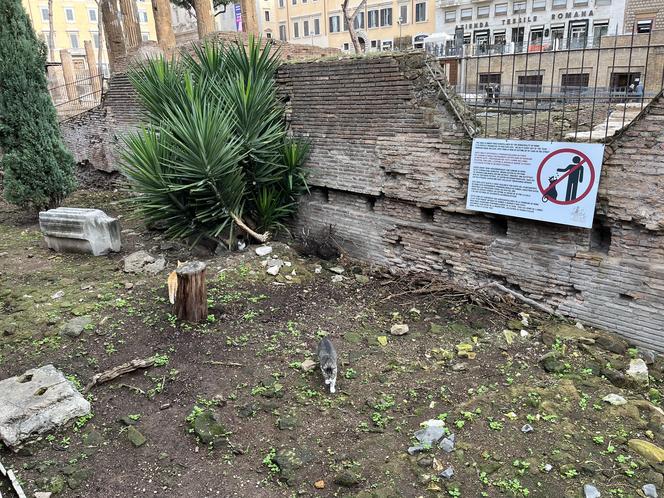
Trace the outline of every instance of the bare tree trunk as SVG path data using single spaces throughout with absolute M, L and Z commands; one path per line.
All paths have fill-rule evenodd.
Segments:
M 206 263 L 198 261 L 193 261 L 187 263 L 176 269 L 177 287 L 174 308 L 174 313 L 178 319 L 188 321 L 193 323 L 197 323 L 207 319 L 207 299 L 206 276 Z
M 113 72 L 119 58 L 126 56 L 126 46 L 123 32 L 117 5 L 117 0 L 101 0 L 101 10 L 110 69 Z
M 152 6 L 155 22 L 158 43 L 167 57 L 171 55 L 175 47 L 176 41 L 171 20 L 170 0 L 152 0 Z
M 354 22 L 356 18 L 359 11 L 359 7 L 352 15 L 349 15 L 348 6 L 349 0 L 344 0 L 342 7 L 343 15 L 348 28 L 349 34 L 356 54 L 362 53 L 362 51 L 356 31 L 355 32 Z
M 193 0 L 198 30 L 199 40 L 203 40 L 207 35 L 215 31 L 214 18 L 212 14 L 211 0 Z
M 49 58 L 52 63 L 55 59 L 55 48 L 54 50 L 55 42 L 55 37 L 53 15 L 53 0 L 48 0 L 48 11 L 49 19 L 48 17 L 49 27 L 49 38 L 48 42 L 49 48 Z

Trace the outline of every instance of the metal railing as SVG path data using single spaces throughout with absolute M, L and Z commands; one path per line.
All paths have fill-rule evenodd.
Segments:
M 546 50 L 544 45 L 539 45 L 537 51 L 490 50 L 479 50 L 475 47 L 464 47 L 459 56 L 449 55 L 439 56 L 448 81 L 473 112 L 480 128 L 475 136 L 544 140 L 603 141 L 617 133 L 630 123 L 664 87 L 664 31 L 641 34 L 601 37 L 578 48 L 571 44 L 561 45 L 560 49 Z
M 49 92 L 53 101 L 59 120 L 63 121 L 86 111 L 100 105 L 106 79 L 101 75 L 91 76 L 86 72 L 82 74 L 78 74 L 73 82 L 58 82 L 48 87 Z

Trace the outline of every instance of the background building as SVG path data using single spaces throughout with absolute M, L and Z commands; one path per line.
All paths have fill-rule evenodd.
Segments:
M 442 0 L 436 14 L 436 30 L 444 37 L 447 55 L 462 44 L 475 46 L 474 51 L 480 54 L 489 50 L 501 53 L 548 50 L 589 47 L 599 43 L 599 39 L 610 34 L 622 34 L 625 14 L 625 0 L 497 0 L 481 3 L 474 0 Z M 646 3 L 650 0 L 640 0 Z
M 60 62 L 60 49 L 67 49 L 72 56 L 74 64 L 77 69 L 82 69 L 86 68 L 84 42 L 90 40 L 94 49 L 96 61 L 100 62 L 104 73 L 108 72 L 108 57 L 106 53 L 102 32 L 100 15 L 97 2 L 93 0 L 52 0 L 54 34 L 53 61 L 49 55 L 49 62 Z M 23 5 L 32 21 L 33 27 L 38 36 L 48 45 L 49 41 L 49 9 L 48 0 L 23 0 Z M 150 0 L 137 0 L 136 4 L 142 39 L 156 41 L 156 34 L 152 9 Z
M 183 8 L 171 4 L 171 17 L 173 29 L 176 34 L 183 33 L 196 32 L 197 28 L 196 19 L 193 13 Z M 217 30 L 226 32 L 233 31 L 237 31 L 235 12 L 235 4 L 231 3 L 222 8 L 215 10 L 215 26 Z
M 416 48 L 424 48 L 423 39 L 434 32 L 435 0 L 368 0 L 362 6 L 355 20 L 355 27 L 361 44 L 366 51 L 373 51 Z M 351 39 L 344 21 L 340 0 L 275 0 L 277 38 L 283 41 L 338 48 L 353 51 Z M 353 1 L 350 5 L 351 14 L 360 5 L 360 1 Z M 266 0 L 257 1 L 267 4 Z
M 624 27 L 625 33 L 631 33 L 633 29 L 637 32 L 646 32 L 652 29 L 664 29 L 664 0 L 627 0 L 625 15 L 625 20 Z

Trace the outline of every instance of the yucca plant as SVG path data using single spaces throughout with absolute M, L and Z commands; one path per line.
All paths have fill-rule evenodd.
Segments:
M 202 238 L 231 240 L 237 227 L 260 241 L 266 241 L 270 233 L 284 228 L 284 221 L 296 211 L 298 199 L 307 189 L 304 165 L 309 149 L 308 144 L 287 137 L 282 107 L 277 97 L 274 79 L 279 60 L 269 43 L 262 47 L 260 41 L 250 38 L 246 46 L 239 42 L 226 45 L 215 41 L 208 41 L 176 59 L 168 60 L 161 58 L 147 61 L 130 72 L 130 78 L 144 107 L 146 125 L 142 129 L 127 136 L 120 166 L 136 195 L 131 200 L 148 223 L 165 225 L 167 236 L 198 241 Z

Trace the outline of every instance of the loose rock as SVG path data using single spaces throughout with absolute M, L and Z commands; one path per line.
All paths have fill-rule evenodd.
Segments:
M 407 324 L 396 324 L 391 327 L 390 331 L 391 335 L 399 336 L 407 334 L 409 332 L 409 328 Z
M 0 398 L 3 402 L 0 411 L 0 439 L 9 447 L 15 447 L 28 438 L 33 434 L 39 434 L 60 426 L 72 419 L 86 415 L 90 413 L 90 404 L 74 387 L 59 370 L 52 365 L 47 365 L 37 369 L 28 370 L 22 375 L 0 381 Z
M 451 435 L 446 438 L 445 438 L 440 442 L 439 446 L 443 451 L 447 453 L 451 453 L 454 449 L 455 445 L 455 436 L 456 435 L 452 434 Z
M 604 397 L 603 400 L 604 401 L 612 405 L 618 406 L 625 405 L 628 401 L 623 397 L 617 394 L 612 393 Z
M 134 447 L 139 447 L 146 443 L 147 440 L 140 431 L 133 426 L 129 426 L 127 432 L 127 437 Z
M 525 433 L 529 433 L 534 431 L 534 429 L 530 424 L 526 424 L 521 428 L 521 432 Z
M 585 498 L 600 498 L 601 494 L 598 489 L 594 486 L 589 484 L 585 484 L 587 485 L 584 485 L 584 494 Z
M 141 250 L 133 253 L 126 257 L 124 261 L 124 271 L 127 273 L 143 273 L 156 274 L 164 270 L 166 263 L 165 259 L 163 257 L 155 258 L 145 251 Z
M 70 320 L 63 326 L 61 330 L 61 334 L 70 337 L 79 337 L 86 328 L 92 324 L 92 316 L 85 316 L 75 317 Z
M 271 246 L 260 246 L 255 249 L 255 252 L 257 255 L 262 257 L 272 253 L 273 250 Z
M 307 359 L 303 361 L 301 365 L 301 369 L 305 372 L 311 371 L 312 370 L 316 367 L 316 363 L 312 360 L 311 359 Z
M 664 449 L 663 449 L 656 445 L 647 441 L 638 439 L 630 439 L 628 443 L 629 448 L 636 452 L 653 464 L 659 464 L 664 462 Z
M 447 479 L 449 479 L 454 476 L 454 471 L 452 466 L 450 466 L 438 474 L 440 478 L 441 477 Z
M 657 490 L 654 484 L 647 484 L 642 487 L 642 490 L 644 494 L 647 498 L 658 498 L 658 495 Z
M 631 360 L 628 370 L 626 371 L 626 375 L 633 380 L 638 384 L 643 386 L 647 386 L 649 382 L 648 372 L 648 368 L 644 360 L 640 358 Z
M 346 470 L 337 475 L 334 480 L 335 484 L 344 487 L 348 488 L 353 487 L 357 485 L 359 481 L 359 479 L 357 475 L 351 472 Z
M 314 483 L 314 487 L 317 489 L 325 489 L 325 481 L 323 480 L 319 480 Z
M 430 447 L 438 443 L 445 434 L 446 433 L 444 421 L 434 419 L 430 419 L 422 424 L 424 427 L 414 433 L 415 438 L 423 445 Z

